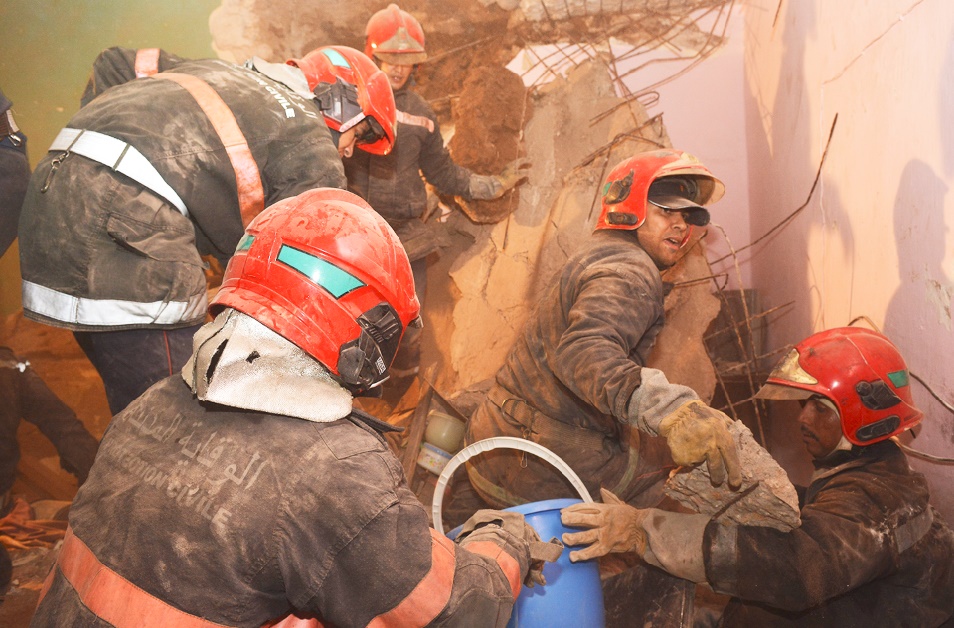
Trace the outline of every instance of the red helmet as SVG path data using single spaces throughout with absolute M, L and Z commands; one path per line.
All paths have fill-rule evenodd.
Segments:
M 360 197 L 340 189 L 314 189 L 272 205 L 252 220 L 227 267 L 221 288 L 209 307 L 214 316 L 227 306 L 249 315 L 307 352 L 354 392 L 362 392 L 386 379 L 401 338 L 408 325 L 417 323 L 420 306 L 416 296 L 410 265 L 399 239 L 389 225 Z
M 642 225 L 646 218 L 648 201 L 665 209 L 680 210 L 684 212 L 686 222 L 692 225 L 705 226 L 709 220 L 709 213 L 702 205 L 718 201 L 724 194 L 724 185 L 696 158 L 688 153 L 671 149 L 663 149 L 638 154 L 620 163 L 609 173 L 603 186 L 601 202 L 602 210 L 595 229 L 635 230 Z
M 413 16 L 392 3 L 388 7 L 377 12 L 370 19 L 366 28 L 366 43 L 365 54 L 372 58 L 377 57 L 381 60 L 394 65 L 413 65 L 421 63 L 426 60 L 425 39 L 421 25 Z
M 909 383 L 909 374 L 904 360 L 894 345 L 883 335 L 865 328 L 845 327 L 817 333 L 797 344 L 772 372 L 755 397 L 766 399 L 806 399 L 817 394 L 829 399 L 838 407 L 844 436 L 855 445 L 868 445 L 884 440 L 913 427 L 921 421 L 922 413 L 914 404 Z
M 368 153 L 384 155 L 389 153 L 394 144 L 397 126 L 397 110 L 388 78 L 369 58 L 357 50 L 342 46 L 327 46 L 312 51 L 300 59 L 290 59 L 285 63 L 301 68 L 313 92 L 328 125 L 332 130 L 344 132 L 369 117 L 375 135 L 357 146 Z

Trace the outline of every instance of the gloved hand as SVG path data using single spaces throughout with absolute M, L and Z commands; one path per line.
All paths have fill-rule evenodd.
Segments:
M 500 185 L 499 191 L 497 190 L 494 198 L 498 198 L 518 185 L 527 181 L 529 175 L 528 171 L 532 163 L 526 158 L 517 158 L 506 166 L 503 170 L 496 178 Z
M 729 488 L 738 489 L 742 482 L 741 464 L 736 444 L 727 427 L 731 419 L 723 413 L 708 406 L 697 398 L 684 403 L 668 415 L 663 418 L 659 425 L 659 434 L 666 438 L 674 461 L 680 465 L 694 465 L 706 461 L 710 478 L 714 485 L 719 485 L 726 481 L 727 475 Z
M 564 508 L 561 513 L 562 523 L 567 526 L 591 528 L 585 531 L 562 534 L 563 542 L 568 545 L 588 545 L 585 549 L 572 551 L 569 555 L 571 561 L 575 562 L 599 557 L 610 553 L 636 551 L 641 557 L 645 553 L 647 545 L 646 535 L 641 525 L 648 510 L 640 510 L 628 505 L 608 490 L 601 489 L 602 503 L 580 503 Z
M 555 562 L 561 554 L 563 547 L 557 542 L 543 542 L 535 530 L 525 522 L 523 515 L 513 512 L 490 510 L 480 510 L 464 523 L 456 541 L 462 547 L 483 541 L 492 543 L 507 550 L 502 544 L 509 542 L 511 553 L 518 552 L 515 557 L 526 570 L 523 583 L 531 588 L 536 584 L 547 584 L 542 572 L 545 562 Z

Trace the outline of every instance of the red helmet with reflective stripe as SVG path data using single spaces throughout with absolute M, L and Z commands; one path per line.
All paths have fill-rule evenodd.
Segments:
M 385 155 L 393 148 L 397 130 L 397 110 L 388 77 L 366 56 L 357 50 L 342 46 L 326 46 L 312 51 L 300 59 L 290 59 L 286 63 L 300 68 L 304 74 L 329 127 L 336 131 L 345 132 L 366 118 L 373 120 L 372 126 L 377 135 L 375 140 L 358 144 L 359 148 L 369 153 Z
M 366 28 L 366 43 L 365 54 L 372 58 L 377 57 L 383 61 L 396 65 L 413 65 L 421 63 L 426 60 L 425 39 L 421 24 L 413 16 L 393 3 L 371 16 Z
M 306 351 L 353 391 L 362 392 L 385 380 L 405 329 L 418 320 L 420 306 L 415 293 L 410 264 L 399 239 L 386 221 L 358 196 L 340 189 L 314 189 L 272 205 L 252 220 L 227 267 L 221 288 L 209 308 L 214 316 L 227 306 L 249 315 Z
M 647 206 L 650 202 L 666 209 L 683 211 L 687 224 L 702 226 L 708 223 L 709 215 L 703 205 L 718 201 L 724 194 L 724 185 L 695 157 L 687 153 L 672 149 L 662 149 L 638 154 L 619 163 L 608 175 L 602 189 L 601 198 L 601 214 L 595 226 L 595 230 L 634 230 L 640 227 L 646 219 Z
M 844 436 L 854 445 L 869 445 L 889 438 L 917 425 L 922 420 L 922 412 L 914 405 L 907 366 L 896 347 L 882 334 L 864 328 L 844 327 L 817 333 L 797 344 L 772 372 L 756 397 L 768 399 L 804 399 L 819 395 L 831 400 L 839 410 Z

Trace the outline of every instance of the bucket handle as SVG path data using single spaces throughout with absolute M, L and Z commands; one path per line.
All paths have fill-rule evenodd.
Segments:
M 585 486 L 576 473 L 556 454 L 539 444 L 522 438 L 500 436 L 483 439 L 465 447 L 452 458 L 446 465 L 439 476 L 434 493 L 434 497 L 432 505 L 432 516 L 435 529 L 443 533 L 443 529 L 441 509 L 444 491 L 454 471 L 462 464 L 476 455 L 496 449 L 514 449 L 533 454 L 545 460 L 558 469 L 575 488 L 584 502 L 592 504 L 593 500 Z

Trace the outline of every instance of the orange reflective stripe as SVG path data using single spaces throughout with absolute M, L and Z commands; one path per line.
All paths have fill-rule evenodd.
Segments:
M 431 528 L 432 546 L 432 558 L 431 569 L 411 592 L 395 608 L 375 618 L 368 624 L 369 628 L 404 628 L 421 627 L 430 623 L 446 606 L 450 598 L 456 566 L 454 542 Z
M 145 48 L 137 50 L 134 68 L 136 77 L 140 78 L 154 75 L 158 73 L 159 55 L 161 51 L 157 48 Z
M 265 624 L 262 628 L 322 628 L 326 625 L 314 618 L 302 618 L 292 613 L 278 620 Z
M 495 560 L 502 570 L 509 582 L 514 599 L 516 599 L 520 592 L 522 584 L 519 562 L 499 546 L 489 541 L 478 541 L 466 545 L 465 549 L 470 552 L 485 556 Z
M 83 542 L 68 529 L 57 563 L 64 576 L 74 588 L 83 604 L 98 617 L 118 628 L 162 627 L 175 626 L 179 628 L 222 628 L 222 624 L 215 623 L 185 612 L 174 607 L 138 587 L 101 563 Z
M 153 77 L 174 81 L 189 91 L 214 127 L 227 152 L 235 174 L 240 211 L 243 226 L 247 226 L 250 221 L 264 209 L 264 194 L 260 173 L 243 134 L 231 110 L 216 92 L 203 80 L 195 76 L 170 72 L 163 72 Z

